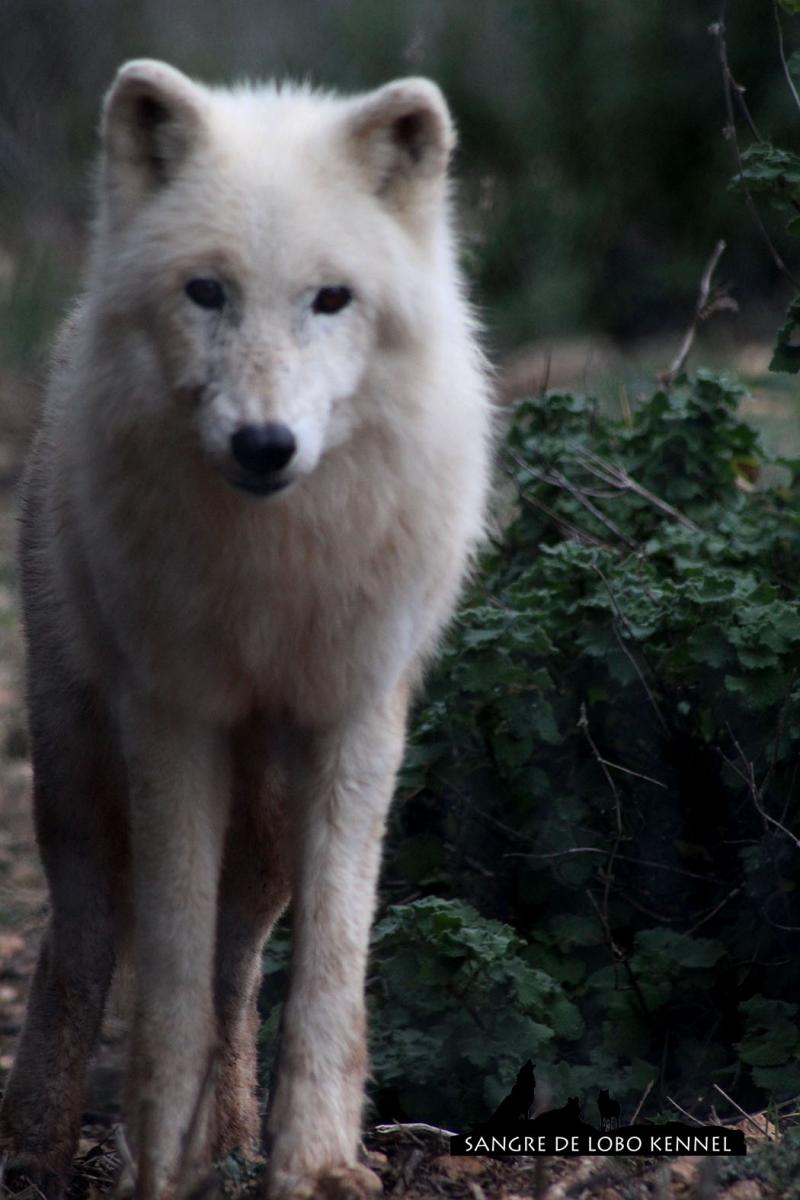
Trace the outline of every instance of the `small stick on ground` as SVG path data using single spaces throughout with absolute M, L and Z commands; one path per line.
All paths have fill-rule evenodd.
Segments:
M 384 1124 L 375 1126 L 373 1132 L 378 1135 L 385 1136 L 406 1132 L 416 1134 L 420 1133 L 439 1136 L 443 1139 L 448 1139 L 459 1136 L 454 1131 L 419 1122 L 403 1123 Z

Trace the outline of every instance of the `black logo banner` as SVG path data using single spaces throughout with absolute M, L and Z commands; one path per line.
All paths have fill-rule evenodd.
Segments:
M 540 1125 L 541 1118 L 504 1129 L 476 1126 L 471 1133 L 450 1139 L 450 1154 L 454 1156 L 486 1155 L 511 1156 L 557 1155 L 562 1156 L 635 1156 L 648 1157 L 690 1155 L 695 1156 L 746 1155 L 744 1134 L 739 1130 L 713 1125 L 693 1127 L 678 1121 L 660 1125 L 644 1124 L 625 1126 L 604 1133 L 582 1122 L 583 1128 L 577 1132 L 567 1126 L 560 1131 Z
M 563 1107 L 543 1112 L 533 1118 L 536 1082 L 534 1064 L 528 1059 L 519 1071 L 511 1091 L 488 1120 L 474 1127 L 470 1133 L 450 1138 L 450 1155 L 461 1156 L 611 1155 L 651 1157 L 689 1155 L 693 1156 L 746 1155 L 745 1137 L 742 1131 L 715 1125 L 691 1126 L 681 1122 L 658 1124 L 646 1122 L 626 1126 L 620 1124 L 621 1107 L 606 1089 L 601 1089 L 596 1100 L 600 1129 L 583 1120 L 581 1098 L 571 1096 Z

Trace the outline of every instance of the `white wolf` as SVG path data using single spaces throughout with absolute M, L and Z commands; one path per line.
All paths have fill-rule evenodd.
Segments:
M 53 902 L 21 1042 L 2 1108 L 0 1148 L 57 1192 L 76 1145 L 84 1077 L 119 948 L 130 940 L 136 977 L 126 1111 L 142 1196 L 161 1194 L 174 1179 L 189 1127 L 210 1154 L 250 1145 L 258 1135 L 254 1047 L 260 954 L 275 917 L 293 899 L 293 950 L 269 1125 L 268 1191 L 272 1197 L 365 1196 L 379 1183 L 357 1160 L 365 1070 L 364 972 L 383 830 L 403 743 L 408 697 L 451 611 L 484 518 L 490 441 L 487 381 L 457 269 L 445 178 L 455 136 L 444 99 L 431 81 L 407 78 L 355 98 L 318 94 L 304 87 L 211 89 L 162 63 L 142 59 L 122 67 L 105 101 L 98 213 L 83 300 L 60 338 L 44 418 L 26 476 L 21 544 L 37 830 Z M 197 1104 L 210 1061 L 217 1072 L 208 1105 Z

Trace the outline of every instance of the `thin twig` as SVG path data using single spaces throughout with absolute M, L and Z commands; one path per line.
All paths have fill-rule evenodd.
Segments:
M 764 1134 L 770 1141 L 773 1140 L 769 1132 L 768 1124 L 765 1119 L 765 1127 L 763 1131 L 753 1118 L 735 1101 L 720 1087 L 716 1083 L 712 1085 L 744 1119 L 748 1121 L 760 1134 Z
M 669 790 L 666 784 L 651 777 L 623 766 L 619 764 L 613 763 L 608 760 L 602 759 L 603 764 L 612 769 L 617 770 L 629 775 L 647 782 L 666 790 Z
M 620 964 L 623 968 L 627 977 L 629 985 L 635 996 L 644 1017 L 648 1023 L 652 1025 L 652 1017 L 636 977 L 625 953 L 616 942 L 613 936 L 607 912 L 602 912 L 596 900 L 591 892 L 587 887 L 586 894 L 600 922 L 604 941 L 611 954 L 614 964 Z
M 785 689 L 783 701 L 779 712 L 775 738 L 773 744 L 769 767 L 763 780 L 760 790 L 760 797 L 764 797 L 772 775 L 777 767 L 787 714 L 799 669 L 795 669 L 790 676 Z M 788 800 L 781 817 L 784 818 L 788 809 Z
M 746 88 L 738 82 L 729 68 L 729 76 L 734 96 L 755 140 L 759 142 L 763 140 L 760 132 L 754 120 L 751 112 L 745 98 Z
M 796 933 L 800 932 L 800 926 L 781 923 L 774 920 L 770 917 L 766 909 L 766 903 L 768 903 L 773 899 L 781 899 L 786 905 L 786 900 L 784 896 L 780 895 L 777 896 L 773 895 L 766 900 L 765 905 L 759 905 L 759 910 L 765 921 L 772 927 L 782 931 Z
M 667 370 L 660 375 L 659 380 L 664 387 L 669 387 L 675 378 L 682 371 L 696 337 L 700 322 L 708 315 L 706 308 L 711 290 L 713 274 L 726 247 L 725 241 L 720 239 L 716 244 L 702 275 L 693 319 L 685 335 L 680 348 Z
M 735 888 L 707 914 L 705 915 L 689 929 L 685 931 L 686 935 L 692 935 L 701 927 L 714 917 L 719 911 L 741 892 L 741 888 Z
M 520 497 L 523 502 L 543 512 L 565 533 L 572 536 L 580 542 L 609 550 L 615 550 L 614 546 L 605 542 L 567 520 L 546 504 L 535 497 L 520 491 Z
M 616 547 L 603 541 L 594 535 L 569 521 L 537 497 L 530 494 L 517 485 L 519 489 L 519 496 L 523 502 L 543 512 L 550 517 L 559 528 L 565 533 L 573 536 L 579 541 L 610 550 L 616 549 Z M 522 460 L 512 455 L 516 463 L 535 477 L 541 477 L 536 470 Z M 504 468 L 507 476 L 516 483 L 514 472 L 509 468 Z
M 635 656 L 620 635 L 615 621 L 613 627 L 616 639 L 623 652 L 629 660 L 642 685 L 662 728 L 666 731 L 668 727 L 654 694 L 647 682 Z M 628 622 L 619 605 L 615 594 L 602 570 L 597 564 L 593 563 L 593 568 L 603 583 L 610 598 L 615 612 L 620 623 L 624 625 L 628 633 L 632 635 L 632 631 Z
M 799 850 L 800 848 L 800 839 L 780 821 L 772 816 L 764 809 L 762 801 L 762 790 L 756 784 L 754 766 L 745 756 L 740 744 L 729 726 L 729 732 L 738 753 L 745 767 L 744 771 L 740 770 L 723 754 L 722 756 L 728 764 L 746 783 L 749 789 L 754 806 L 759 814 L 765 822 L 771 824 L 792 841 Z
M 622 861 L 652 869 L 660 870 L 692 879 L 713 883 L 719 886 L 729 886 L 729 882 L 707 874 L 702 874 L 671 866 L 671 865 L 649 860 L 643 860 L 622 854 L 618 854 L 617 858 Z M 507 852 L 503 857 L 510 858 L 522 858 L 536 860 L 542 860 L 553 859 L 579 853 L 591 853 L 606 856 L 609 850 L 603 848 L 587 847 L 572 847 L 563 850 L 541 853 L 519 852 Z
M 641 546 L 632 539 L 601 510 L 589 500 L 587 492 L 574 484 L 560 472 L 555 472 L 549 479 L 551 485 L 564 489 L 594 516 L 599 522 L 607 527 L 625 545 L 633 552 L 637 554 L 641 552 Z
M 675 916 L 671 916 L 657 911 L 642 903 L 640 899 L 634 897 L 620 886 L 617 886 L 615 895 L 632 908 L 655 921 L 659 924 L 670 925 L 676 924 L 679 918 Z
M 773 243 L 764 224 L 744 176 L 744 167 L 737 136 L 732 94 L 733 78 L 728 63 L 725 20 L 727 0 L 722 0 L 719 20 L 710 28 L 717 38 L 723 78 L 724 93 L 729 134 L 734 150 L 739 176 L 747 206 L 765 244 L 777 268 L 792 284 L 796 289 L 800 290 L 800 283 L 789 270 Z
M 381 1136 L 388 1136 L 398 1133 L 428 1134 L 447 1139 L 459 1136 L 456 1132 L 441 1127 L 419 1122 L 397 1123 L 379 1125 L 374 1127 L 373 1132 Z
M 785 53 L 782 24 L 779 11 L 777 0 L 773 0 L 773 6 L 778 35 L 779 52 L 782 65 L 787 82 L 794 99 L 796 105 L 800 110 L 800 96 L 791 75 Z
M 622 491 L 633 491 L 655 507 L 695 532 L 701 532 L 699 527 L 683 513 L 645 488 L 621 468 L 586 450 L 577 449 L 577 456 L 584 464 L 587 470 L 608 485 Z
M 603 887 L 603 911 L 604 927 L 610 932 L 609 915 L 608 910 L 611 884 L 613 880 L 613 868 L 623 837 L 622 815 L 620 794 L 612 777 L 592 737 L 589 726 L 585 703 L 581 702 L 578 726 L 583 732 L 595 758 L 604 774 L 611 790 L 614 801 L 615 821 L 615 834 L 606 865 Z
M 670 1097 L 666 1096 L 666 1100 L 679 1112 L 684 1116 L 698 1125 L 702 1127 L 703 1126 L 703 1122 L 689 1113 Z
M 585 508 L 616 537 L 632 551 L 636 553 L 640 552 L 640 546 L 634 541 L 601 510 L 589 500 L 586 492 L 575 484 L 560 472 L 547 473 L 539 470 L 509 451 L 509 455 L 518 466 L 540 481 L 556 488 L 566 491 Z
M 543 400 L 548 390 L 551 373 L 552 359 L 552 346 L 548 346 L 545 359 L 545 368 L 539 390 L 539 395 Z
M 638 1117 L 651 1090 L 655 1081 L 655 1076 L 647 1084 L 637 1107 L 630 1122 L 631 1125 L 635 1125 Z

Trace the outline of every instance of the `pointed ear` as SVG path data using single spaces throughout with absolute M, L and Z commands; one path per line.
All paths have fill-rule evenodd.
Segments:
M 124 217 L 130 215 L 148 195 L 169 183 L 192 148 L 201 137 L 204 127 L 204 94 L 202 89 L 179 71 L 162 62 L 143 59 L 128 62 L 121 67 L 105 99 L 102 118 L 103 176 L 109 202 L 118 215 Z
M 447 105 L 438 86 L 425 78 L 409 78 L 395 81 L 357 100 L 350 113 L 347 132 L 352 150 L 365 172 L 368 183 L 374 192 L 401 206 L 410 201 L 419 185 L 443 181 L 456 140 L 454 128 Z

